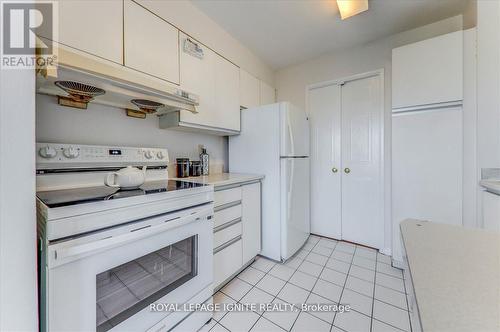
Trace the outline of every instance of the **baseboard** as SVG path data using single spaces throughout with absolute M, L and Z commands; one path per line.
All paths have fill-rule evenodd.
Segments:
M 392 259 L 392 266 L 396 268 L 398 268 L 402 270 L 404 270 L 405 266 L 403 262 L 401 261 L 397 261 L 399 260 Z
M 380 252 L 381 253 L 388 256 L 392 256 L 392 250 L 389 248 L 384 248 L 379 250 Z

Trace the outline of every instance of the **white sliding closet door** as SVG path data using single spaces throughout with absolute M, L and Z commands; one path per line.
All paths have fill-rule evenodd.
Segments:
M 308 96 L 308 107 L 311 126 L 311 208 L 311 233 L 339 239 L 341 238 L 341 153 L 341 128 L 340 85 L 330 85 L 310 90 Z
M 383 170 L 382 166 L 383 136 L 383 100 L 382 87 L 383 83 L 380 75 L 346 82 L 342 87 L 341 92 L 342 126 L 342 142 L 341 146 L 342 164 L 342 239 L 382 249 L 384 243 L 383 192 Z

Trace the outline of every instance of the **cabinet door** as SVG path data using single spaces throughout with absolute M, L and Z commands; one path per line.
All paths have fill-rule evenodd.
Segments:
M 216 124 L 215 127 L 237 131 L 240 131 L 240 110 L 239 87 L 239 68 L 235 65 L 220 56 L 216 55 L 215 60 L 215 107 L 214 112 L 215 116 L 214 120 Z
M 180 73 L 181 71 L 180 84 L 182 89 L 198 95 L 199 99 L 199 106 L 197 106 L 198 113 L 194 114 L 190 112 L 184 111 L 180 111 L 180 121 L 194 124 L 210 126 L 217 126 L 214 115 L 215 103 L 215 60 L 216 54 L 208 48 L 194 40 L 181 32 L 179 41 L 180 45 Z M 203 51 L 203 58 L 196 57 L 184 51 L 183 46 L 187 39 L 197 44 Z
M 124 55 L 125 66 L 145 73 L 173 83 L 179 84 L 179 57 L 178 30 L 167 22 L 135 3 L 128 0 L 124 2 Z
M 242 187 L 242 223 L 243 227 L 242 232 L 242 237 L 243 263 L 245 264 L 259 254 L 261 249 L 261 188 L 260 183 L 249 184 Z
M 463 32 L 459 31 L 397 48 L 392 50 L 392 108 L 399 108 L 463 100 Z
M 59 21 L 59 42 L 71 47 L 103 58 L 123 65 L 123 2 L 114 0 L 75 0 L 73 1 L 58 1 Z
M 264 82 L 260 81 L 260 105 L 265 105 L 275 103 L 276 101 L 275 89 L 270 86 Z
M 500 230 L 500 196 L 483 190 L 482 196 L 483 200 L 482 205 L 483 203 L 483 229 L 499 232 Z
M 462 201 L 463 193 L 462 189 L 463 159 L 463 112 L 461 108 L 441 108 L 433 110 L 395 113 L 392 117 L 392 180 L 393 260 L 402 261 L 400 222 L 408 218 L 418 219 L 449 224 L 462 225 Z
M 214 277 L 214 283 L 213 281 L 214 288 L 218 288 L 222 283 L 234 274 L 241 268 L 243 264 L 242 257 L 242 240 L 235 240 L 237 241 L 220 250 L 217 248 L 213 248 L 216 250 L 213 257 Z
M 239 77 L 239 68 L 230 62 L 218 55 L 207 47 L 184 34 L 180 34 L 180 47 L 181 51 L 180 58 L 181 88 L 198 95 L 199 99 L 198 113 L 195 114 L 181 110 L 180 121 L 209 127 L 239 131 L 240 127 Z M 200 58 L 184 51 L 184 45 L 187 39 L 196 44 L 203 50 L 203 57 Z
M 242 107 L 249 108 L 256 107 L 260 105 L 260 81 L 255 77 L 250 74 L 244 70 L 240 68 L 240 104 Z

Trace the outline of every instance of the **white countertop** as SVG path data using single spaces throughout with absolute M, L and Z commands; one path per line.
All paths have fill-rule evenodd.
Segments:
M 263 179 L 264 175 L 253 174 L 233 173 L 220 173 L 218 174 L 212 174 L 205 176 L 192 177 L 182 178 L 174 178 L 177 180 L 213 185 L 215 187 L 225 186 L 255 181 Z
M 422 331 L 500 331 L 500 234 L 479 229 L 468 229 L 461 227 L 435 223 L 412 220 L 406 220 L 401 223 L 401 229 L 421 321 Z
M 480 180 L 480 185 L 487 189 L 487 191 L 491 192 L 495 194 L 500 195 L 500 180 L 490 179 Z

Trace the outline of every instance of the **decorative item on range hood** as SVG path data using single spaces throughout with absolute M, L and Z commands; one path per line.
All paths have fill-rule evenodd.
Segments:
M 158 115 L 181 110 L 197 113 L 196 107 L 199 103 L 197 96 L 180 89 L 167 82 L 161 83 L 158 88 L 154 88 L 123 79 L 125 77 L 133 79 L 138 74 L 128 75 L 131 69 L 121 66 L 110 68 L 109 73 L 116 73 L 118 78 L 73 67 L 59 64 L 56 70 L 50 71 L 45 75 L 37 74 L 36 93 L 57 96 L 60 105 L 86 109 L 88 102 L 111 106 L 133 111 L 139 107 L 141 114 L 154 113 Z M 134 100 L 139 102 L 133 104 Z

